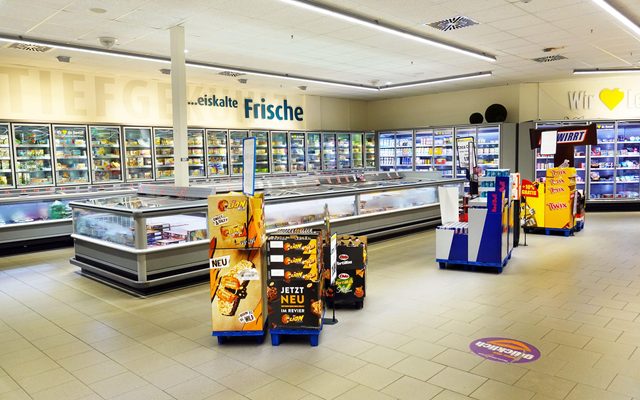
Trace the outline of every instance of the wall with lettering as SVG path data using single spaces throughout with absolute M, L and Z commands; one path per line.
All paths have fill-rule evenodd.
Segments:
M 0 120 L 43 121 L 49 122 L 106 123 L 164 126 L 172 125 L 171 87 L 169 76 L 158 79 L 144 79 L 119 75 L 103 75 L 65 70 L 26 68 L 15 66 L 0 66 Z M 189 81 L 187 93 L 188 125 L 227 128 L 247 128 L 329 130 L 362 130 L 366 128 L 366 103 L 361 101 L 304 95 L 281 94 L 243 88 L 225 88 Z

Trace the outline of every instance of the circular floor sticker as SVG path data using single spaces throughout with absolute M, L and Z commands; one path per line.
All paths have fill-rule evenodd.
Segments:
M 470 350 L 477 355 L 495 362 L 510 363 L 526 363 L 538 360 L 541 356 L 540 351 L 534 346 L 525 342 L 508 338 L 503 338 L 492 337 L 474 340 L 469 346 Z

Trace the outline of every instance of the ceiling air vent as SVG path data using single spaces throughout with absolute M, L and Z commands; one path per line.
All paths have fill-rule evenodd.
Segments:
M 223 71 L 218 74 L 220 75 L 230 77 L 234 77 L 234 78 L 245 75 L 247 74 L 237 72 L 229 71 Z
M 550 62 L 567 59 L 567 57 L 560 55 L 554 55 L 550 56 L 546 56 L 532 59 L 535 61 L 539 63 L 545 63 Z
M 52 50 L 52 47 L 45 46 L 41 45 L 30 44 L 20 43 L 13 43 L 7 47 L 31 52 L 38 53 L 44 53 L 49 51 Z
M 472 26 L 479 23 L 467 17 L 463 16 L 457 16 L 436 22 L 425 24 L 439 30 L 444 31 L 448 31 L 460 29 Z

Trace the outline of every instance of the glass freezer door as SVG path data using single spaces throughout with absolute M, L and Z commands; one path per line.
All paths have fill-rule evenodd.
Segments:
M 396 157 L 396 168 L 398 171 L 409 170 L 413 170 L 413 160 L 414 156 L 413 151 L 413 144 L 414 140 L 412 131 L 401 131 L 396 133 L 395 139 L 395 143 L 396 147 L 395 151 Z
M 379 137 L 379 163 L 381 171 L 395 171 L 396 166 L 395 161 L 395 136 L 396 132 L 380 132 Z
M 640 122 L 618 122 L 618 128 L 616 150 L 617 157 L 616 166 L 616 182 L 615 189 L 616 193 L 615 198 L 634 199 L 639 198 L 640 186 Z
M 322 148 L 323 166 L 323 170 L 334 170 L 337 168 L 336 155 L 336 135 L 329 133 L 323 133 L 322 136 L 323 143 Z
M 207 173 L 209 177 L 224 175 L 228 175 L 227 141 L 227 132 L 219 130 L 206 130 L 207 138 L 207 163 L 208 167 Z
M 351 158 L 350 139 L 350 135 L 347 133 L 343 134 L 337 134 L 337 147 L 338 165 L 338 169 L 347 169 L 351 168 Z
M 69 185 L 90 184 L 89 171 L 87 132 L 87 126 L 71 126 L 53 125 L 54 143 L 54 149 L 56 177 L 56 181 L 58 185 Z
M 90 142 L 92 158 L 92 182 L 95 183 L 121 182 L 123 180 L 121 160 L 121 147 L 120 128 L 113 126 L 90 126 Z
M 14 124 L 13 127 L 16 168 L 17 187 L 49 186 L 54 184 L 52 165 L 51 142 L 51 134 L 49 125 Z
M 231 169 L 231 175 L 237 175 L 242 174 L 243 168 L 243 139 L 247 137 L 248 131 L 229 131 L 229 149 Z
M 205 177 L 204 147 L 204 129 L 188 129 L 187 133 L 188 159 L 188 163 L 189 177 Z
M 256 138 L 256 174 L 266 174 L 270 172 L 269 159 L 269 132 L 265 131 L 251 131 L 250 136 Z
M 12 163 L 11 162 L 12 157 L 11 154 L 9 124 L 0 124 L 0 188 L 10 188 L 14 186 Z
M 307 133 L 307 171 L 317 171 L 321 170 L 321 133 Z
M 155 162 L 156 172 L 156 177 L 158 180 L 171 179 L 174 177 L 174 144 L 173 129 L 169 128 L 154 128 L 154 135 Z
M 591 147 L 590 162 L 590 180 L 589 191 L 591 199 L 609 199 L 614 198 L 615 171 L 616 158 L 615 156 L 616 142 L 615 123 L 601 123 L 597 124 L 597 145 Z
M 288 172 L 289 170 L 288 163 L 289 159 L 288 154 L 288 141 L 287 132 L 271 132 L 271 138 L 272 148 L 271 152 L 272 156 L 272 171 L 275 173 Z
M 152 142 L 151 135 L 151 129 L 144 127 L 124 127 L 126 174 L 126 180 L 130 182 L 150 180 L 154 179 L 153 168 L 153 164 L 151 152 L 151 146 Z
M 455 128 L 456 138 L 473 138 L 476 145 L 477 153 L 478 164 L 480 165 L 482 163 L 482 159 L 479 154 L 479 149 L 477 137 L 476 132 L 476 127 L 459 127 Z M 460 177 L 465 178 L 466 174 L 465 170 L 463 169 L 456 163 L 456 177 Z
M 376 168 L 376 144 L 375 133 L 365 133 L 365 145 L 366 153 L 365 151 L 366 156 L 365 157 L 366 163 L 365 168 Z
M 352 168 L 364 168 L 363 153 L 363 133 L 352 133 L 351 136 L 352 161 Z
M 476 142 L 478 164 L 483 170 L 496 169 L 500 168 L 500 126 L 496 125 L 497 126 L 492 126 L 478 127 Z
M 452 178 L 453 176 L 453 162 L 454 158 L 453 147 L 453 128 L 440 128 L 434 130 L 434 163 L 435 169 L 441 173 L 443 177 Z
M 301 132 L 290 132 L 289 135 L 290 144 L 291 162 L 291 172 L 301 172 L 305 171 L 306 160 L 305 153 L 305 134 Z
M 421 171 L 428 171 L 433 170 L 433 129 L 416 131 L 415 148 L 415 160 L 416 170 Z

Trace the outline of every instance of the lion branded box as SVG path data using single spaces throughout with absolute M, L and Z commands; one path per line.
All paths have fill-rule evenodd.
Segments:
M 262 193 L 250 197 L 243 194 L 230 192 L 225 194 L 220 194 L 209 196 L 208 203 L 208 220 L 209 238 L 217 240 L 217 248 L 239 249 L 246 248 L 260 248 L 264 242 L 266 232 L 264 220 L 264 197 Z
M 210 260 L 210 290 L 212 325 L 212 331 L 217 332 L 240 331 L 262 331 L 266 320 L 264 296 L 265 285 L 264 252 L 260 249 L 222 249 L 216 248 Z
M 268 235 L 266 243 L 267 253 L 267 266 L 269 279 L 304 279 L 310 281 L 316 281 L 320 279 L 322 266 L 322 258 L 323 240 L 322 231 L 315 231 L 307 230 L 303 232 L 280 232 Z
M 271 329 L 318 329 L 321 325 L 324 308 L 322 299 L 323 287 L 323 279 L 314 282 L 302 279 L 292 279 L 287 281 L 282 279 L 269 279 L 266 291 L 268 303 L 269 325 Z

